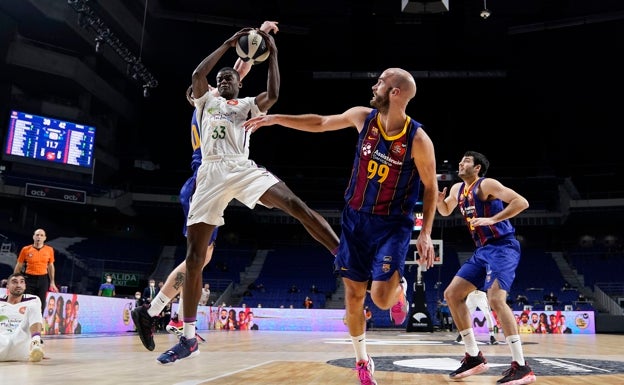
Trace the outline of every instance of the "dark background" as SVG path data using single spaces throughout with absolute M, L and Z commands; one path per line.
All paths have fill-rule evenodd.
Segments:
M 97 125 L 96 171 L 88 176 L 4 162 L 6 175 L 47 177 L 72 185 L 174 195 L 190 173 L 189 121 L 192 109 L 183 97 L 193 70 L 204 57 L 242 27 L 258 26 L 265 20 L 279 20 L 280 32 L 276 35 L 281 71 L 281 94 L 271 113 L 339 113 L 354 105 L 368 105 L 377 76 L 387 67 L 401 67 L 414 73 L 419 91 L 407 110 L 414 119 L 422 123 L 434 142 L 440 171 L 453 170 L 466 149 L 484 152 L 491 160 L 490 177 L 513 178 L 511 186 L 528 195 L 540 195 L 540 183 L 522 184 L 525 178 L 569 178 L 585 197 L 621 197 L 623 191 L 620 134 L 624 59 L 621 52 L 624 34 L 624 2 L 616 0 L 490 0 L 486 4 L 492 15 L 486 19 L 479 16 L 485 5 L 482 0 L 450 0 L 448 12 L 404 12 L 399 1 L 288 0 L 258 1 L 162 0 L 91 1 L 59 0 L 0 0 L 0 119 L 3 137 L 11 108 Z M 256 132 L 251 143 L 252 158 L 278 175 L 314 207 L 339 207 L 353 157 L 356 130 L 319 134 L 302 133 L 280 127 L 269 127 Z M 106 43 L 95 53 L 95 28 L 79 25 L 78 5 L 91 10 L 159 82 L 144 98 L 142 81 L 133 79 L 119 55 Z M 124 220 L 131 225 L 139 217 L 179 225 L 179 206 L 173 204 L 133 204 L 133 213 Z M 265 89 L 267 64 L 258 64 L 246 79 L 240 96 L 254 95 Z M 107 220 L 119 227 L 119 218 L 109 219 L 94 213 L 81 213 L 102 228 Z M 16 46 L 37 48 L 22 60 L 15 59 Z M 7 218 L 28 217 L 21 208 L 19 212 L 8 210 Z M 148 161 L 154 170 L 135 167 L 135 160 Z M 231 66 L 236 58 L 233 49 L 221 64 Z M 67 211 L 68 204 L 60 203 L 59 212 Z M 46 202 L 46 209 L 53 210 L 54 204 Z M 430 8 L 439 2 L 425 2 Z

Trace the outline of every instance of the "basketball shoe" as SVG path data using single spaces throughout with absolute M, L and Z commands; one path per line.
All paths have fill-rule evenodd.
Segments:
M 30 348 L 29 359 L 32 362 L 38 362 L 42 360 L 44 355 L 44 353 L 41 340 L 33 339 L 31 342 Z
M 360 382 L 361 385 L 377 385 L 377 383 L 373 377 L 374 369 L 374 362 L 372 357 L 368 356 L 368 361 L 363 360 L 357 361 L 355 371 L 357 369 Z
M 183 322 L 179 321 L 177 318 L 175 319 L 172 318 L 168 325 L 165 328 L 167 332 L 174 335 L 179 338 L 183 336 Z
M 510 368 L 503 372 L 504 377 L 498 380 L 495 384 L 517 385 L 521 385 L 530 384 L 536 381 L 536 377 L 534 373 L 526 361 L 524 366 L 520 366 L 517 361 L 513 361 Z
M 131 313 L 131 316 L 136 328 L 141 341 L 145 348 L 151 351 L 155 350 L 155 344 L 153 336 L 155 328 L 154 318 L 150 316 L 147 310 L 149 305 L 144 305 L 134 308 Z
M 470 356 L 467 352 L 461 362 L 461 366 L 456 370 L 450 373 L 450 378 L 455 379 L 459 379 L 473 375 L 482 373 L 488 370 L 487 360 L 483 356 L 481 351 L 477 356 Z
M 169 323 L 165 328 L 167 332 L 174 335 L 178 338 L 182 337 L 183 335 L 183 322 L 178 321 L 176 317 L 176 321 L 172 319 Z M 207 341 L 201 336 L 197 333 L 196 332 L 195 337 L 202 343 Z
M 192 358 L 200 353 L 197 338 L 188 339 L 183 336 L 180 338 L 178 343 L 157 358 L 158 362 L 164 365 L 173 363 L 180 359 L 188 358 Z
M 407 283 L 404 277 L 402 277 L 400 283 L 403 290 L 401 296 L 399 300 L 396 304 L 391 307 L 390 312 L 390 317 L 393 322 L 396 326 L 402 325 L 406 318 L 408 314 L 409 304 L 406 297 L 407 289 Z
M 494 335 L 490 335 L 490 345 L 498 345 L 499 343 L 496 339 Z

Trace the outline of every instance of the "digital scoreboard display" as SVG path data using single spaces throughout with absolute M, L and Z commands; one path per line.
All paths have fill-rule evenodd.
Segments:
M 41 116 L 15 110 L 10 113 L 3 154 L 4 160 L 19 161 L 42 166 L 48 165 L 65 166 L 71 166 L 74 171 L 91 172 L 94 161 L 95 137 L 96 127 L 49 117 Z

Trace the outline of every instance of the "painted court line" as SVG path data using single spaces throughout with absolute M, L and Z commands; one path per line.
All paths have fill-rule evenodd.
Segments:
M 266 361 L 262 363 L 234 371 L 222 374 L 222 375 L 205 379 L 197 380 L 191 380 L 179 382 L 172 385 L 198 385 L 204 382 L 211 381 L 222 378 L 244 371 L 262 366 L 276 361 L 270 359 L 270 361 Z

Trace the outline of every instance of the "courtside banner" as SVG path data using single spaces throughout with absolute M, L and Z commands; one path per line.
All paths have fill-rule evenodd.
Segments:
M 520 334 L 544 333 L 547 334 L 595 334 L 595 316 L 594 311 L 561 311 L 557 310 L 553 311 L 536 310 L 534 311 L 515 311 L 513 312 L 518 324 L 518 330 Z M 488 333 L 487 323 L 485 317 L 481 311 L 477 310 L 473 314 L 471 318 L 473 328 L 475 333 L 486 334 Z M 499 331 L 501 326 L 495 313 L 493 313 Z
M 86 204 L 86 199 L 87 193 L 83 190 L 78 190 L 42 185 L 30 183 L 26 183 L 25 196 L 35 198 L 44 199 L 67 202 L 71 203 Z

